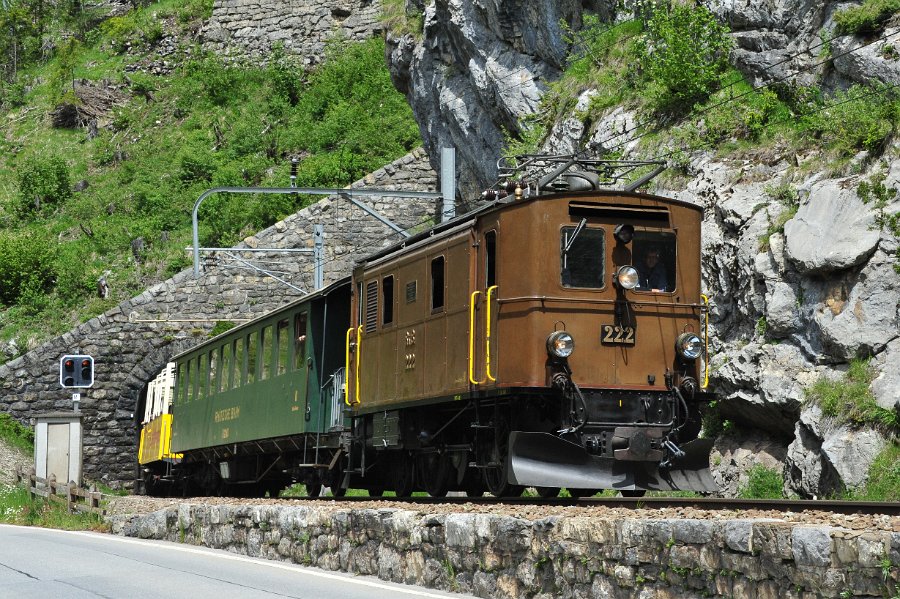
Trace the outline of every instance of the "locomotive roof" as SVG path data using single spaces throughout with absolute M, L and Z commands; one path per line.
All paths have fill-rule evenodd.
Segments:
M 517 200 L 512 195 L 496 200 L 477 209 L 458 216 L 448 221 L 436 225 L 429 229 L 405 239 L 379 251 L 368 255 L 356 262 L 356 266 L 361 266 L 376 261 L 452 229 L 458 228 L 487 214 L 501 210 L 512 204 L 545 200 L 563 197 L 572 198 L 625 197 L 648 198 L 657 201 L 703 212 L 703 207 L 685 201 L 653 194 L 620 190 L 594 190 L 576 192 L 556 193 L 535 195 Z
M 243 329 L 254 327 L 259 322 L 271 317 L 274 314 L 328 295 L 350 283 L 350 276 L 345 276 L 327 286 L 313 292 L 304 295 L 282 306 L 269 311 L 248 321 L 234 327 L 216 336 L 194 346 L 170 358 L 171 361 L 175 361 L 188 354 L 191 354 L 208 345 L 216 343 L 225 337 Z

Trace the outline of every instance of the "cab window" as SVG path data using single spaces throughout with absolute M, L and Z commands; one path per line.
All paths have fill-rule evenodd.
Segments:
M 675 290 L 676 274 L 676 239 L 674 233 L 655 231 L 636 231 L 633 241 L 633 263 L 638 272 L 639 281 L 635 291 L 652 292 L 671 292 Z
M 604 273 L 605 245 L 604 230 L 592 228 L 571 226 L 562 228 L 560 244 L 561 264 L 561 282 L 564 287 L 583 288 L 602 288 L 604 284 Z

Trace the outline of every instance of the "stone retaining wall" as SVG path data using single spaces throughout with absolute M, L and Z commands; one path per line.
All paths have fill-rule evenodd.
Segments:
M 204 49 L 219 53 L 266 60 L 276 43 L 282 45 L 287 52 L 301 57 L 305 65 L 312 65 L 324 58 L 327 41 L 335 39 L 361 41 L 381 32 L 379 20 L 381 10 L 379 0 L 277 0 L 264 2 L 259 0 L 215 0 L 212 16 L 201 32 Z
M 207 339 L 216 321 L 240 321 L 255 318 L 298 298 L 302 294 L 273 279 L 261 275 L 223 253 L 204 256 L 201 277 L 195 280 L 192 270 L 187 270 L 0 367 L 0 410 L 25 423 L 41 413 L 72 410 L 71 393 L 59 386 L 59 360 L 65 353 L 88 353 L 95 357 L 95 387 L 82 391 L 84 476 L 117 487 L 130 487 L 135 477 L 137 428 L 141 415 L 135 413 L 145 386 L 173 356 Z M 399 235 L 346 200 L 328 197 L 244 241 L 243 247 L 266 248 L 312 248 L 315 224 L 325 225 L 325 285 L 348 274 L 354 260 L 401 239 Z M 356 182 L 353 186 L 435 192 L 439 189 L 437 178 L 421 148 Z M 384 196 L 359 199 L 404 228 L 420 229 L 429 225 L 440 211 L 437 201 Z M 305 290 L 313 290 L 313 260 L 311 254 L 239 252 L 240 245 L 232 254 L 237 258 L 279 271 L 279 277 Z M 201 210 L 200 219 L 215 217 Z
M 757 597 L 761 599 L 878 596 L 893 597 L 897 591 L 900 556 L 900 533 L 859 531 L 770 520 L 627 519 L 584 517 L 550 517 L 534 521 L 507 516 L 465 513 L 430 515 L 399 509 L 337 510 L 306 506 L 181 505 L 151 514 L 113 518 L 113 529 L 117 534 L 195 544 L 228 550 L 240 554 L 374 576 L 386 580 L 498 598 L 618 598 Z

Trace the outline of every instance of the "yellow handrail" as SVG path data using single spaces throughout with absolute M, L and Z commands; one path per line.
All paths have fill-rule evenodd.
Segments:
M 469 348 L 469 365 L 468 372 L 470 384 L 479 385 L 485 382 L 484 380 L 480 381 L 475 380 L 474 375 L 475 355 L 474 357 L 475 343 L 475 320 L 476 298 L 482 292 L 476 290 L 471 294 L 470 301 L 470 317 Z
M 350 360 L 350 349 L 351 337 L 355 329 L 351 326 L 346 333 L 345 356 L 345 379 L 343 385 L 344 398 L 346 405 L 350 406 L 352 405 L 349 399 L 348 386 L 349 388 Z
M 358 405 L 361 403 L 360 396 L 360 373 L 362 349 L 363 327 L 361 324 L 357 329 L 357 338 L 356 361 L 355 392 L 355 400 L 354 405 Z
M 705 294 L 701 294 L 701 298 L 703 299 L 705 305 L 704 314 L 705 312 L 704 327 L 704 341 L 705 345 L 704 354 L 704 382 L 701 388 L 706 389 L 709 384 L 709 336 L 708 332 L 709 318 L 709 299 Z
M 487 289 L 486 298 L 487 307 L 486 312 L 486 377 L 492 382 L 496 382 L 496 378 L 491 374 L 491 296 L 494 291 L 498 289 L 498 285 L 493 285 Z

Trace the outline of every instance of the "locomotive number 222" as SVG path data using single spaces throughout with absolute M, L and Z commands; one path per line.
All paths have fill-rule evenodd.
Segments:
M 624 344 L 631 345 L 635 344 L 635 332 L 633 327 L 624 327 L 616 325 L 601 325 L 601 343 L 608 344 Z

